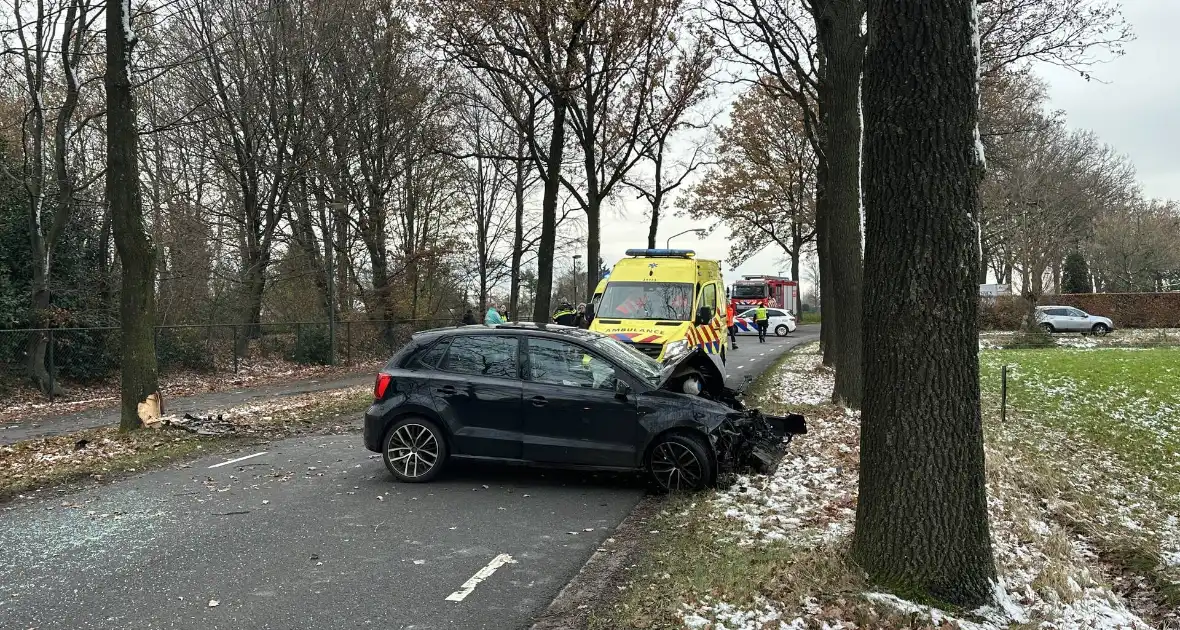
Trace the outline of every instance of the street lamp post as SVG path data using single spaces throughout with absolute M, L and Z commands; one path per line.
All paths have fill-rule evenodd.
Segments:
M 672 239 L 682 235 L 695 232 L 699 238 L 703 238 L 706 234 L 706 230 L 701 228 L 694 228 L 675 234 L 671 236 L 666 239 L 666 248 L 670 250 L 670 242 Z

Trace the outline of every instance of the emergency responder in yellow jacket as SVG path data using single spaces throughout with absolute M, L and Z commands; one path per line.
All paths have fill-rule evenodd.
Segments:
M 760 343 L 765 343 L 765 338 L 769 323 L 769 319 L 767 307 L 764 305 L 759 305 L 755 311 L 755 322 L 758 330 Z
M 553 316 L 552 321 L 559 325 L 570 326 L 574 326 L 576 322 L 577 313 L 568 301 L 563 300 L 560 306 Z

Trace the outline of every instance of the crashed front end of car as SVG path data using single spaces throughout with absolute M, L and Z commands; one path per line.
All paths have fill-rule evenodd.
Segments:
M 669 391 L 685 392 L 694 388 L 700 397 L 713 402 L 706 414 L 711 416 L 709 436 L 717 458 L 719 484 L 724 485 L 731 481 L 738 473 L 749 472 L 772 475 L 786 453 L 786 448 L 795 435 L 807 434 L 805 418 L 798 414 L 779 416 L 764 414 L 759 410 L 747 408 L 740 400 L 744 387 L 734 389 L 727 387 L 717 379 L 707 379 L 699 386 L 692 381 L 700 378 L 700 372 L 691 368 L 694 364 L 690 354 L 677 361 L 665 363 L 663 387 Z
M 756 408 L 727 414 L 725 420 L 714 429 L 710 436 L 717 454 L 719 480 L 730 478 L 735 474 L 749 471 L 769 475 L 773 474 L 786 453 L 786 448 L 794 436 L 807 433 L 804 417 L 795 413 L 784 417 L 764 415 Z

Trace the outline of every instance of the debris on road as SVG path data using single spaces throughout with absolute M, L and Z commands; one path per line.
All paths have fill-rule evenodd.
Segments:
M 24 440 L 0 447 L 0 500 L 36 488 L 84 478 L 103 479 L 105 473 L 138 471 L 149 465 L 165 462 L 201 449 L 205 439 L 244 437 L 283 437 L 311 431 L 335 433 L 352 430 L 351 426 L 327 425 L 323 422 L 364 408 L 371 394 L 366 386 L 291 396 L 276 400 L 237 406 L 210 412 L 206 415 L 163 416 L 153 430 L 120 433 L 115 426 L 84 430 L 75 433 Z
M 212 599 L 208 602 L 207 606 L 211 608 L 219 606 L 220 602 L 218 601 L 220 600 Z

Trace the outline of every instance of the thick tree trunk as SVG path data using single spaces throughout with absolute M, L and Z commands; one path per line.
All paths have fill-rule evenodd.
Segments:
M 41 392 L 47 394 L 60 395 L 64 393 L 59 385 L 55 382 L 51 393 L 49 369 L 52 367 L 46 365 L 49 338 L 47 333 L 33 333 L 29 340 L 27 351 L 27 360 L 26 368 L 28 376 Z M 41 327 L 49 324 L 45 319 L 51 302 L 48 278 L 49 267 L 36 261 L 32 280 L 33 292 L 33 310 L 35 327 Z
M 835 373 L 834 403 L 859 409 L 863 388 L 861 365 L 861 325 L 863 264 L 861 246 L 860 211 L 860 146 L 861 142 L 860 85 L 863 61 L 864 39 L 861 32 L 862 0 L 827 0 L 817 4 L 817 40 L 824 59 L 822 116 L 823 142 L 826 161 L 827 248 L 830 264 L 833 312 L 824 319 L 835 324 L 834 335 L 828 338 L 833 350 Z
M 554 117 L 552 133 L 545 168 L 546 169 L 542 205 L 542 229 L 538 245 L 537 268 L 537 287 L 533 312 L 533 320 L 539 322 L 549 321 L 553 280 L 553 268 L 556 232 L 556 218 L 559 189 L 561 185 L 560 179 L 565 139 L 566 100 L 563 94 L 556 92 L 553 96 Z
M 650 250 L 656 248 L 657 233 L 659 222 L 659 202 L 658 200 L 652 203 L 652 212 L 650 220 L 647 241 L 647 246 Z M 591 297 L 593 294 L 591 291 Z
M 833 316 L 834 312 L 830 251 L 828 245 L 828 205 L 825 191 L 826 169 L 821 162 L 817 165 L 816 206 L 816 244 L 820 275 L 819 282 L 819 304 L 821 315 L 820 341 L 823 365 L 830 367 L 835 366 L 835 351 L 832 339 L 836 333 L 836 321 Z
M 122 280 L 120 300 L 122 350 L 121 373 L 121 432 L 141 427 L 137 406 L 153 395 L 159 396 L 157 368 L 153 333 L 156 322 L 155 291 L 155 251 L 146 232 L 141 202 L 138 167 L 138 142 L 134 100 L 129 72 L 132 41 L 128 41 L 131 35 L 126 25 L 130 23 L 130 0 L 106 3 L 106 60 L 105 85 L 107 101 L 107 169 L 106 196 L 111 209 L 116 246 L 122 263 Z
M 802 294 L 800 282 L 800 275 L 801 243 L 797 243 L 790 255 L 791 261 L 791 277 L 796 283 L 796 295 L 794 304 L 791 307 L 800 318 L 802 315 Z
M 587 211 L 587 244 L 585 301 L 589 302 L 599 281 L 598 274 L 599 269 L 596 262 L 600 257 L 601 246 L 600 239 L 601 199 L 596 196 L 591 197 Z M 575 294 L 579 291 L 577 287 L 578 279 L 575 274 L 574 282 Z M 581 297 L 575 295 L 572 299 L 577 303 Z
M 515 167 L 514 196 L 515 200 L 514 232 L 511 265 L 509 312 L 513 314 L 518 314 L 520 289 L 520 278 L 523 254 L 524 238 L 525 191 L 526 165 L 522 160 L 517 160 Z M 517 156 L 523 156 L 528 147 L 523 137 L 518 140 L 517 151 Z
M 988 601 L 996 574 L 990 548 L 980 407 L 977 323 L 978 299 L 978 191 L 983 165 L 974 140 L 978 122 L 977 51 L 973 49 L 973 0 L 924 3 L 920 14 L 893 0 L 869 0 L 868 25 L 872 36 L 864 73 L 866 249 L 866 289 L 864 319 L 865 393 L 861 424 L 860 488 L 852 555 L 874 580 L 898 591 L 923 593 L 970 608 Z
M 238 355 L 244 356 L 248 347 L 249 340 L 260 338 L 261 334 L 261 313 L 262 297 L 265 286 L 264 270 L 268 262 L 263 260 L 258 252 L 251 252 L 243 262 L 244 266 L 242 278 L 239 321 L 244 325 L 242 332 L 238 337 L 237 344 Z

